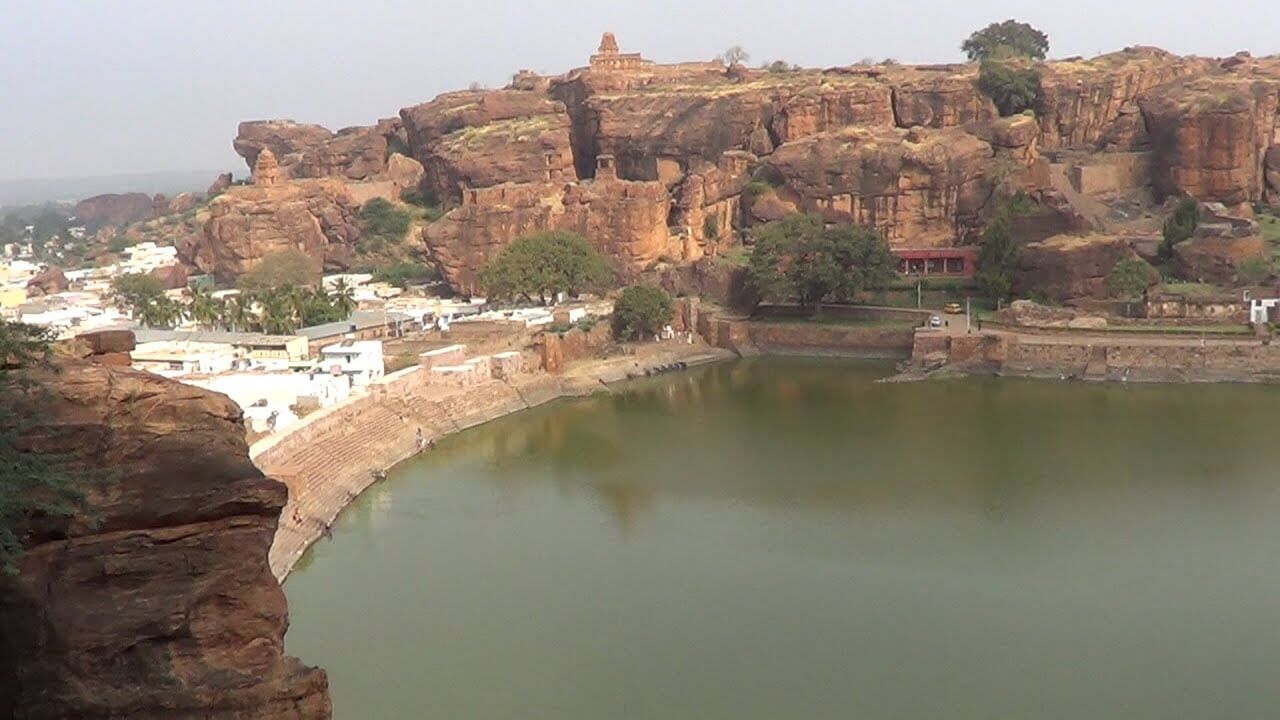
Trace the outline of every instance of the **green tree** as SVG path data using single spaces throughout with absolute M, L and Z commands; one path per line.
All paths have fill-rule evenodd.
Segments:
M 1012 278 L 1017 265 L 1020 250 L 1013 238 L 1009 211 L 1001 209 L 984 230 L 978 261 L 978 270 L 975 279 L 983 295 L 993 301 L 1009 299 L 1012 288 Z
M 191 297 L 188 305 L 187 312 L 191 319 L 201 327 L 207 329 L 215 327 L 218 323 L 221 313 L 221 309 L 218 302 L 213 296 L 210 289 L 201 285 L 189 289 Z
M 1049 37 L 1029 24 L 1010 19 L 1002 22 L 993 23 L 982 29 L 974 32 L 962 43 L 961 48 L 970 61 L 994 59 L 1004 59 L 1010 57 L 1025 57 L 1042 61 L 1046 56 L 1049 49 Z
M 982 62 L 979 73 L 979 89 L 993 101 L 1002 117 L 1012 116 L 1033 108 L 1041 94 L 1041 79 L 1040 72 L 1035 66 L 1029 66 L 1016 62 L 990 59 Z
M 350 317 L 358 305 L 355 299 L 353 289 L 340 277 L 328 295 L 338 319 L 345 319 Z
M 565 231 L 545 231 L 518 238 L 485 264 L 480 273 L 480 280 L 492 298 L 506 300 L 520 298 L 532 301 L 535 297 L 543 304 L 557 293 L 563 292 L 573 296 L 607 287 L 613 276 L 613 271 L 608 261 L 581 235 Z
M 819 215 L 796 213 L 757 229 L 748 268 L 751 287 L 762 300 L 798 302 L 803 308 L 815 307 L 828 300 L 847 301 L 864 291 L 881 289 L 895 277 L 896 262 L 883 237 L 872 228 L 856 225 L 826 227 Z
M 612 328 L 616 338 L 627 340 L 653 336 L 672 321 L 674 305 L 670 296 L 664 291 L 655 287 L 644 285 L 633 285 L 624 289 L 615 303 L 612 318 Z
M 1109 296 L 1126 301 L 1131 301 L 1141 297 L 1149 287 L 1159 282 L 1160 276 L 1158 271 L 1148 263 L 1140 258 L 1125 258 L 1116 263 L 1106 277 L 1106 288 Z
M 225 299 L 220 306 L 220 324 L 225 329 L 236 332 L 244 332 L 250 329 L 254 323 L 254 317 L 250 310 L 251 302 L 249 297 L 244 294 Z
M 1174 246 L 1192 237 L 1197 229 L 1199 220 L 1199 203 L 1193 198 L 1188 197 L 1180 201 L 1171 217 L 1164 223 L 1162 231 L 1162 240 L 1158 248 L 1158 256 L 1163 260 L 1171 259 L 1174 254 Z
M 297 323 L 291 293 L 286 289 L 279 288 L 264 295 L 259 301 L 258 324 L 262 331 L 267 334 L 286 335 L 291 334 L 297 330 Z
M 294 248 L 264 256 L 258 266 L 239 277 L 237 284 L 240 289 L 251 292 L 260 292 L 288 286 L 303 286 L 314 285 L 319 281 L 321 270 L 320 263 L 301 251 Z
M 23 546 L 23 536 L 30 519 L 40 516 L 65 518 L 87 508 L 83 486 L 90 479 L 80 477 L 70 471 L 67 456 L 32 452 L 26 437 L 44 410 L 43 392 L 38 385 L 14 374 L 13 368 L 32 368 L 47 365 L 50 355 L 49 334 L 41 328 L 0 320 L 0 572 L 11 575 L 16 573 Z
M 172 308 L 168 306 L 163 284 L 157 277 L 149 274 L 134 273 L 117 277 L 113 280 L 108 295 L 117 308 L 129 312 L 134 319 L 148 327 L 167 327 Z

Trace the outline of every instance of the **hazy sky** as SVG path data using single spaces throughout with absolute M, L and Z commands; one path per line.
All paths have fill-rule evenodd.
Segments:
M 658 61 L 707 59 L 736 43 L 746 48 L 753 63 L 780 58 L 807 66 L 845 65 L 865 57 L 927 63 L 959 60 L 958 44 L 969 32 L 989 22 L 1015 16 L 1050 34 L 1053 56 L 1090 55 L 1134 44 L 1158 45 L 1176 52 L 1223 56 L 1245 48 L 1259 55 L 1280 52 L 1280 0 L 1071 0 L 1050 3 L 991 0 L 789 0 L 450 0 L 368 0 L 361 2 L 305 0 L 0 0 L 5 33 L 0 48 L 0 77 L 0 178 L 75 176 L 207 168 L 245 169 L 230 144 L 241 119 L 287 118 L 339 128 L 394 115 L 400 108 L 476 82 L 499 87 L 519 68 L 555 73 L 584 64 L 603 30 L 614 30 L 624 51 L 639 51 Z

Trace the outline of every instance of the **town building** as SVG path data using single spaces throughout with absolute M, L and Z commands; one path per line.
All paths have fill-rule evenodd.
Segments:
M 898 260 L 898 274 L 912 278 L 933 277 L 947 277 L 972 278 L 977 272 L 977 248 L 972 246 L 929 248 L 895 248 L 890 250 Z
M 241 351 L 228 343 L 168 341 L 138 343 L 131 354 L 133 368 L 168 377 L 177 377 L 193 374 L 212 374 L 231 371 L 241 358 Z
M 196 330 L 164 330 L 140 328 L 134 330 L 137 343 L 163 342 L 186 343 L 210 343 L 230 345 L 249 366 L 283 370 L 309 367 L 310 353 L 307 338 L 300 335 L 271 335 L 267 334 Z
M 297 334 L 307 339 L 310 353 L 314 354 L 327 345 L 343 340 L 368 340 L 392 337 L 399 337 L 418 328 L 419 324 L 414 317 L 404 313 L 389 311 L 356 311 L 347 320 L 306 327 L 298 330 Z
M 345 340 L 339 343 L 321 348 L 320 359 L 316 369 L 335 376 L 343 375 L 351 379 L 352 384 L 357 387 L 366 386 L 384 375 L 383 349 L 381 341 L 359 340 Z

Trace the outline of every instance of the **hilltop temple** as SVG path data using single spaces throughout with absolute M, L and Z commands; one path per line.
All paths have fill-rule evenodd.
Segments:
M 590 55 L 589 64 L 592 69 L 601 70 L 633 70 L 653 65 L 652 61 L 643 58 L 640 53 L 620 53 L 616 38 L 612 32 L 604 32 L 596 54 Z

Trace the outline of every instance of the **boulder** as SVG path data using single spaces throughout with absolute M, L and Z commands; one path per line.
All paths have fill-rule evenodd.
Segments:
M 425 171 L 421 163 L 414 159 L 398 153 L 392 153 L 387 161 L 385 175 L 400 191 L 416 189 L 421 185 L 425 175 Z
M 69 283 L 62 270 L 51 266 L 43 269 L 29 280 L 26 287 L 27 294 L 31 297 L 55 294 L 65 292 L 69 287 Z
M 1020 295 L 1039 293 L 1060 302 L 1083 298 L 1103 298 L 1107 297 L 1106 278 L 1119 260 L 1137 257 L 1127 238 L 1107 235 L 1058 235 L 1043 241 L 1026 244 L 1021 250 L 1013 281 L 1014 293 Z
M 40 387 L 41 408 L 18 441 L 27 451 L 66 458 L 69 473 L 100 475 L 100 480 L 83 485 L 96 518 L 34 519 L 18 530 L 26 548 L 17 575 L 0 577 L 0 716 L 37 719 L 122 717 L 201 720 L 330 718 L 326 674 L 284 654 L 287 601 L 266 560 L 287 492 L 285 485 L 263 476 L 249 459 L 240 409 L 225 396 L 129 368 L 63 358 L 58 372 L 30 371 L 27 377 Z M 103 340 L 112 349 L 128 344 Z
M 187 287 L 188 283 L 188 274 L 185 265 L 175 263 L 175 264 L 155 268 L 150 271 L 150 275 L 159 279 L 165 290 L 169 290 L 182 289 Z
M 232 173 L 228 172 L 219 175 L 209 187 L 206 192 L 206 197 L 210 199 L 220 194 L 233 185 L 233 177 Z
M 889 76 L 893 86 L 893 105 L 897 126 L 902 127 L 919 127 L 942 128 L 990 123 L 999 117 L 993 102 L 978 89 L 976 65 L 963 65 L 951 71 L 921 72 L 908 69 L 896 71 L 905 75 L 901 80 L 895 75 Z
M 182 192 L 175 196 L 168 204 L 167 210 L 168 214 L 181 214 L 199 205 L 200 199 L 196 194 L 189 192 Z
M 1237 267 L 1243 262 L 1264 257 L 1267 244 L 1260 235 L 1242 237 L 1221 236 L 1213 237 L 1193 237 L 1174 246 L 1174 258 L 1178 275 L 1193 280 L 1229 284 L 1236 282 L 1238 278 Z
M 246 121 L 240 123 L 233 144 L 236 153 L 245 159 L 248 168 L 252 170 L 262 149 L 270 148 L 281 164 L 291 166 L 297 163 L 303 151 L 313 149 L 333 137 L 334 133 L 326 128 L 312 124 L 302 124 L 289 120 L 269 120 L 265 121 Z

